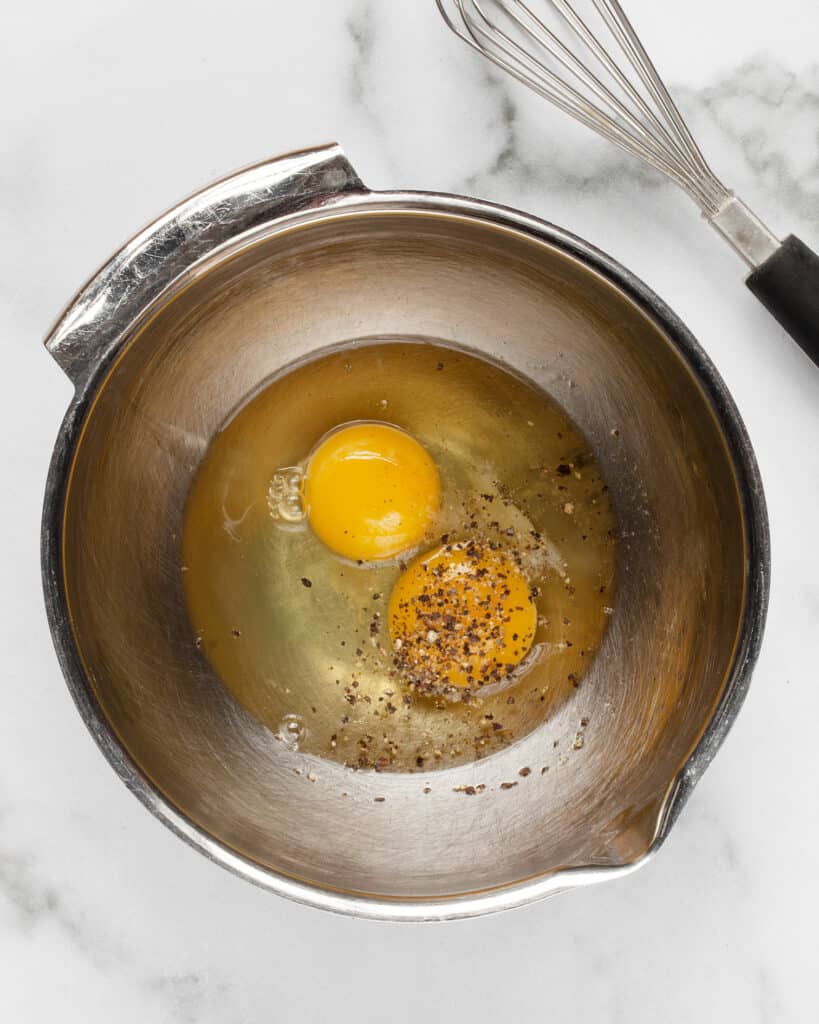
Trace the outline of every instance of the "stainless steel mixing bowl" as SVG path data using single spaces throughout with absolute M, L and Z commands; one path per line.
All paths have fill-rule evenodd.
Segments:
M 131 791 L 180 836 L 224 866 L 283 895 L 331 910 L 394 919 L 455 918 L 496 910 L 629 871 L 657 849 L 739 710 L 759 645 L 766 607 L 769 555 L 765 509 L 758 471 L 744 428 L 721 379 L 685 327 L 640 281 L 587 243 L 525 214 L 469 199 L 428 193 L 378 193 L 367 191 L 337 146 L 292 154 L 239 172 L 178 205 L 127 244 L 78 294 L 53 329 L 46 346 L 77 386 L 56 445 L 44 502 L 43 565 L 48 613 L 61 665 L 80 712 L 106 756 Z M 514 745 L 477 764 L 428 774 L 433 792 L 422 796 L 426 775 L 352 772 L 327 761 L 315 786 L 293 772 L 300 755 L 287 749 L 235 702 L 191 643 L 179 570 L 180 519 L 189 485 L 211 438 L 231 411 L 283 366 L 325 347 L 370 336 L 424 336 L 469 347 L 512 366 L 556 398 L 586 434 L 605 471 L 621 529 L 616 607 L 604 642 L 575 696 L 549 722 Z M 544 750 L 571 748 L 580 712 L 590 713 L 582 754 L 507 791 L 498 786 L 525 765 L 542 765 Z M 478 781 L 487 789 L 472 797 L 461 789 Z

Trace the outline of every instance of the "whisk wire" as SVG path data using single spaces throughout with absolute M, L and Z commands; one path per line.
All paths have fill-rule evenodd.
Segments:
M 728 191 L 718 180 L 710 168 L 671 95 L 618 0 L 592 0 L 593 4 L 662 115 L 664 123 L 659 122 L 652 112 L 648 113 L 652 123 L 659 127 L 666 139 L 671 132 L 675 141 L 672 145 L 676 154 L 691 170 L 697 179 L 699 188 L 707 195 L 711 202 L 708 212 L 715 212 L 729 195 Z
M 579 76 L 608 107 L 614 117 L 624 120 L 631 130 L 626 133 L 633 143 L 636 134 L 643 148 L 638 151 L 648 159 L 648 151 L 652 153 L 655 166 L 672 176 L 686 189 L 696 188 L 699 169 L 682 140 L 675 138 L 660 121 L 640 93 L 623 73 L 582 18 L 563 0 L 552 0 L 552 5 L 636 108 L 636 115 L 608 89 L 596 75 L 590 74 L 583 64 L 572 55 L 574 63 L 587 74 Z M 511 0 L 515 5 L 526 11 L 539 28 L 565 52 L 571 53 L 522 0 Z M 676 165 L 671 164 L 667 158 L 669 152 L 675 157 Z M 543 39 L 544 46 L 551 51 L 549 44 Z M 506 4 L 500 3 L 501 8 L 506 9 Z
M 505 32 L 493 23 L 477 1 L 473 5 L 485 27 L 471 18 L 465 17 L 465 27 L 471 39 L 453 27 L 453 31 L 499 67 L 579 121 L 617 144 L 633 151 L 671 176 L 677 178 L 683 177 L 666 159 L 663 151 L 654 141 L 637 119 L 633 118 L 607 89 L 607 94 L 617 113 L 636 130 L 631 130 L 613 119 L 601 121 L 598 109 L 588 99 L 557 75 L 541 61 L 525 50 Z M 600 82 L 600 92 L 591 83 L 588 87 L 602 98 L 604 88 Z M 458 8 L 463 9 L 462 0 L 458 0 Z M 691 183 L 681 179 L 681 184 L 686 186 Z M 506 59 L 499 57 L 498 53 L 503 54 Z
M 665 116 L 668 123 L 687 152 L 694 160 L 698 167 L 708 174 L 712 173 L 679 110 L 624 11 L 616 0 L 591 0 L 637 73 L 646 88 Z
M 673 147 L 673 142 L 666 130 L 639 92 L 632 84 L 613 60 L 597 38 L 584 21 L 565 0 L 553 0 L 553 6 L 576 34 L 595 58 L 661 136 L 667 139 L 669 145 Z M 542 22 L 522 0 L 518 0 L 519 4 L 545 29 Z M 615 109 L 619 105 L 608 89 L 606 93 Z M 638 119 L 634 119 L 640 130 L 645 130 L 645 126 Z
M 435 0 L 439 10 L 452 31 L 498 67 L 600 135 L 647 161 L 687 191 L 707 216 L 714 217 L 732 195 L 713 174 L 618 0 L 591 0 L 592 5 L 638 79 L 645 94 L 624 70 L 569 0 L 542 0 L 546 8 L 557 14 L 574 39 L 582 45 L 586 58 L 577 55 L 525 0 Z M 557 70 L 545 63 L 545 56 L 556 62 Z M 507 30 L 496 15 L 506 18 Z M 448 7 L 457 11 L 457 20 Z

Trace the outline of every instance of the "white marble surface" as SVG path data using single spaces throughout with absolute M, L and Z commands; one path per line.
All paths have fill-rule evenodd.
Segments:
M 819 504 L 819 376 L 742 287 L 742 268 L 680 194 L 512 86 L 501 84 L 442 31 L 431 0 L 318 0 L 182 4 L 147 0 L 7 0 L 0 8 L 0 521 L 3 539 L 0 599 L 3 712 L 0 718 L 0 1020 L 17 1022 L 183 1022 L 492 1020 L 816 1022 L 817 848 L 819 564 L 815 526 Z M 217 175 L 275 152 L 338 138 L 370 185 L 464 191 L 526 208 L 588 238 L 635 270 L 689 323 L 732 388 L 757 450 L 771 510 L 774 569 L 768 632 L 750 696 L 734 729 L 660 855 L 643 870 L 622 881 L 493 918 L 445 926 L 394 926 L 342 919 L 280 901 L 223 872 L 186 847 L 149 816 L 112 775 L 73 709 L 52 651 L 40 595 L 38 541 L 41 496 L 50 449 L 71 389 L 38 344 L 54 315 L 79 282 L 128 234 L 175 199 Z M 628 7 L 718 170 L 780 232 L 794 231 L 819 244 L 819 7 L 811 0 L 780 0 L 774 5 L 708 0 L 671 4 L 632 0 Z

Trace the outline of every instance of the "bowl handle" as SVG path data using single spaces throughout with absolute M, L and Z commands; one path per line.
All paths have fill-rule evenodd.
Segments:
M 128 241 L 77 293 L 54 324 L 45 341 L 46 348 L 79 390 L 113 356 L 135 320 L 161 293 L 197 261 L 247 230 L 307 207 L 318 206 L 346 193 L 367 191 L 337 143 L 284 155 L 252 166 L 213 183 L 173 207 Z

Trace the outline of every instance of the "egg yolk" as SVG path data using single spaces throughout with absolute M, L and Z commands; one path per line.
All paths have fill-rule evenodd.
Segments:
M 420 692 L 445 692 L 452 687 L 474 689 L 506 680 L 531 648 L 537 624 L 537 613 L 528 582 L 512 558 L 500 550 L 475 542 L 444 545 L 414 560 L 397 581 L 389 603 L 389 628 L 395 654 L 395 667 Z
M 440 499 L 440 479 L 435 463 L 423 447 L 406 432 L 387 424 L 362 422 L 344 426 L 332 432 L 317 446 L 308 463 L 304 485 L 305 506 L 311 527 L 320 539 L 337 554 L 351 559 L 369 561 L 389 559 L 419 544 L 438 510 Z

